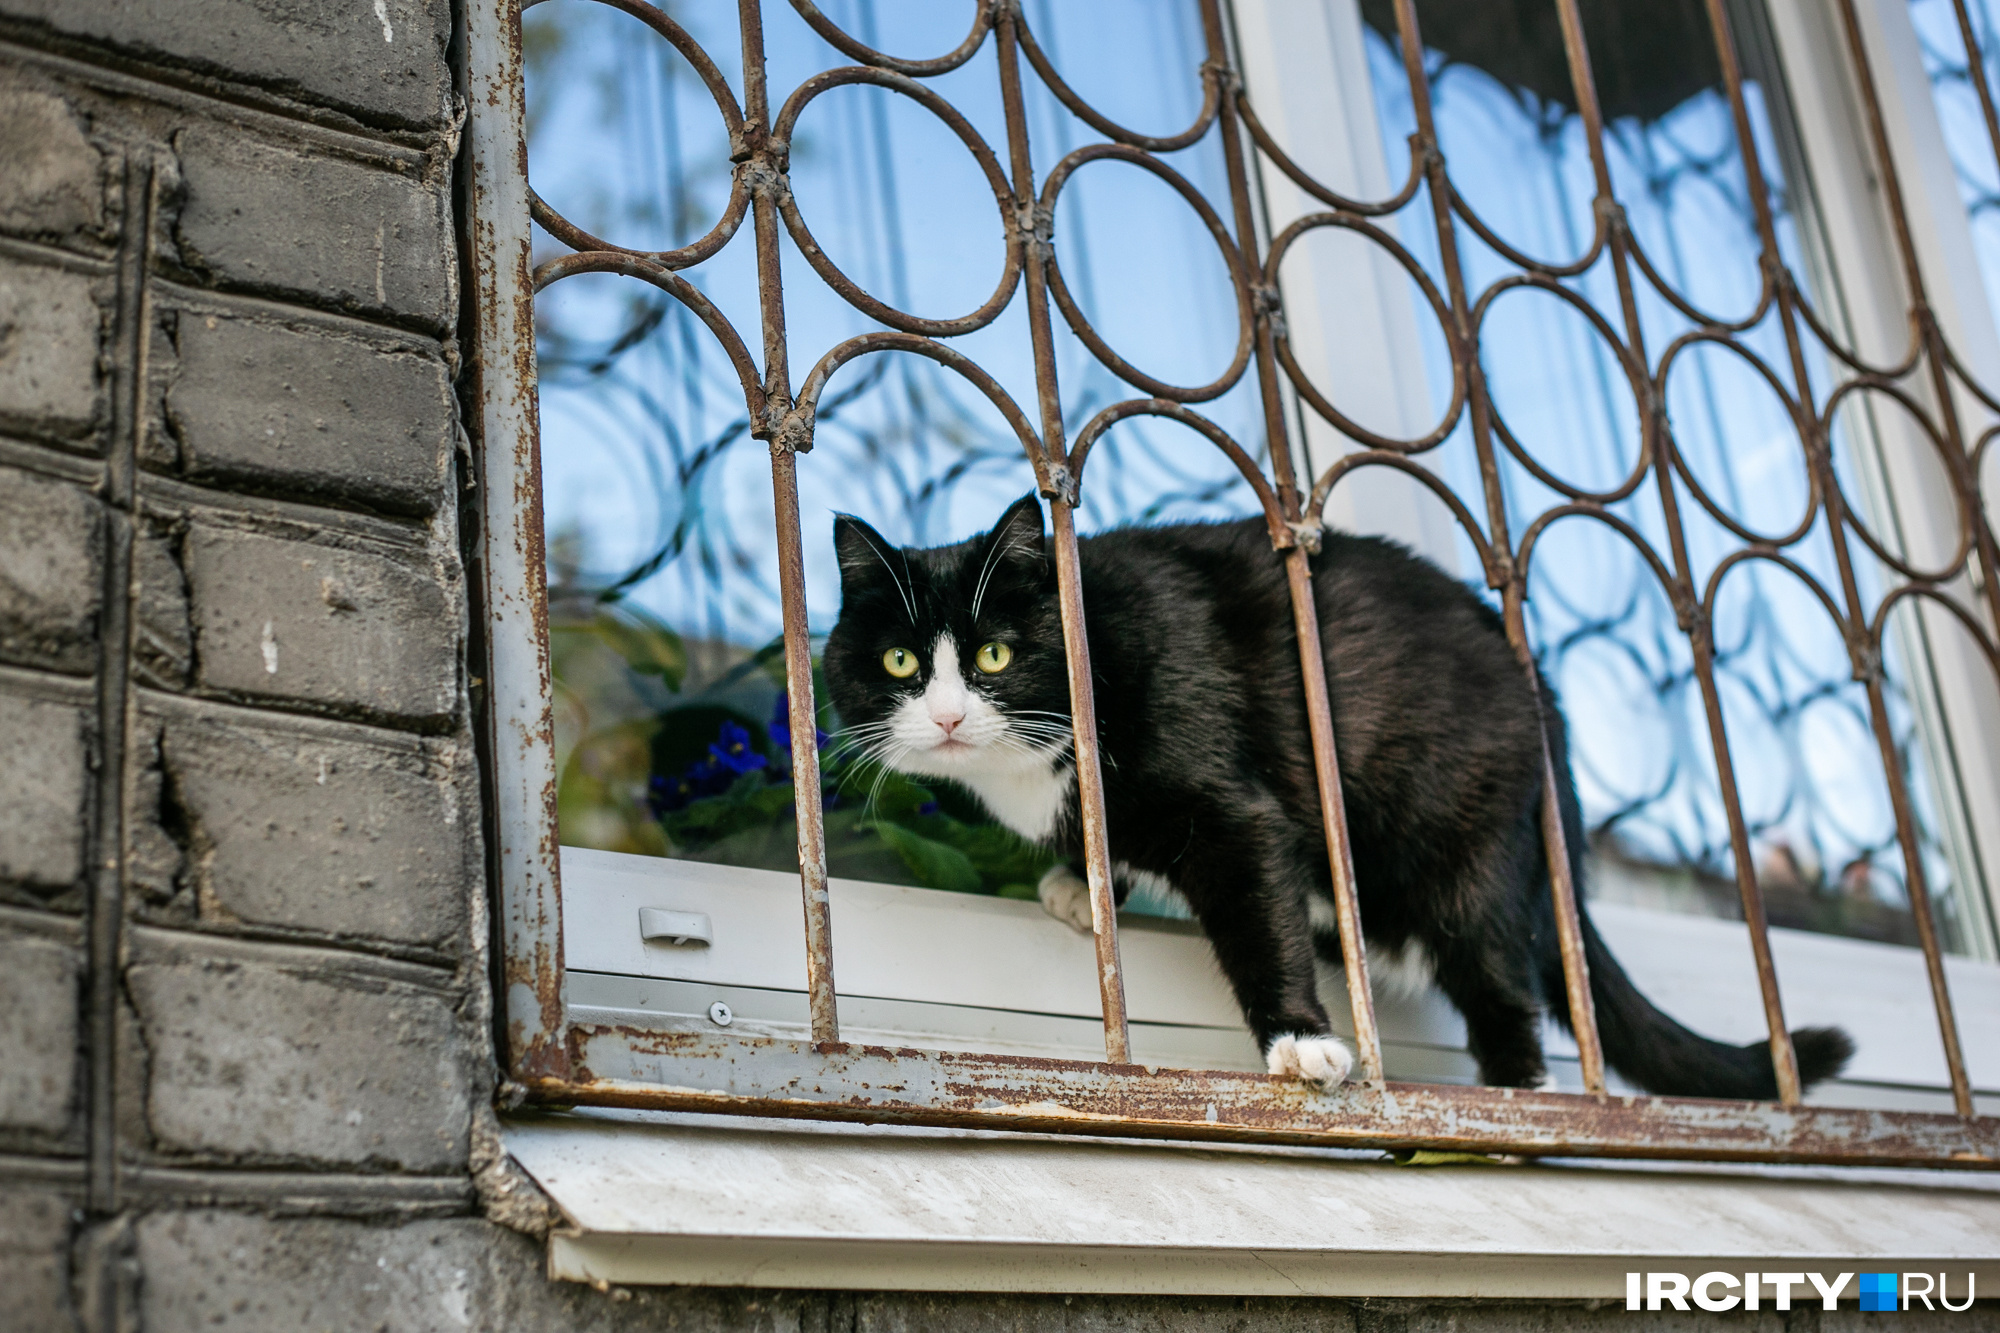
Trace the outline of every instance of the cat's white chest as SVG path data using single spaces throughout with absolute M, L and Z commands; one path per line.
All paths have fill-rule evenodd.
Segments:
M 1069 764 L 1048 767 L 1021 768 L 962 775 L 960 780 L 997 820 L 1031 842 L 1043 842 L 1050 838 L 1066 808 L 1075 777 Z

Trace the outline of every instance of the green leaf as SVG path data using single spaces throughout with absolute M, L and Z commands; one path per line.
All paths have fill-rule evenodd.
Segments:
M 896 824 L 878 819 L 872 830 L 894 849 L 920 881 L 930 887 L 954 892 L 981 893 L 983 886 L 980 874 L 963 852 Z
M 927 835 L 947 843 L 961 851 L 996 891 L 1003 885 L 1025 881 L 1033 884 L 1058 859 L 1053 852 L 1026 841 L 1004 826 L 992 823 L 968 824 L 941 814 L 921 820 L 921 827 Z
M 918 810 L 933 799 L 931 790 L 894 771 L 888 771 L 879 787 L 875 787 L 872 807 L 878 815 L 900 819 L 915 816 Z

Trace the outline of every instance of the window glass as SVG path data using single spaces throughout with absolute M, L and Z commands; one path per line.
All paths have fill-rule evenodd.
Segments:
M 808 733 L 785 716 L 769 454 L 749 433 L 742 391 L 717 342 L 684 306 L 636 279 L 593 274 L 559 280 L 537 299 L 541 426 L 563 843 L 788 870 L 796 866 L 789 753 Z M 530 184 L 569 223 L 627 248 L 668 249 L 694 242 L 726 215 L 731 183 L 728 139 L 713 97 L 688 59 L 632 16 L 585 0 L 551 0 L 526 13 Z M 943 119 L 895 91 L 860 84 L 817 95 L 799 115 L 789 171 L 800 214 L 829 261 L 870 295 L 912 315 L 951 320 L 981 308 L 1004 272 L 1003 223 L 985 172 Z M 839 612 L 832 515 L 855 512 L 898 541 L 931 545 L 980 532 L 1033 484 L 1020 445 L 997 411 L 965 381 L 921 358 L 890 352 L 843 366 L 822 398 L 815 447 L 798 462 L 812 629 L 824 634 Z M 1239 341 L 1236 304 L 1222 256 L 1203 221 L 1164 182 L 1125 162 L 1084 163 L 1060 195 L 1053 227 L 1064 280 L 1089 322 L 1126 361 L 1173 384 L 1205 385 L 1229 369 Z M 830 871 L 835 875 L 1026 897 L 1050 858 L 988 821 L 965 794 L 892 776 L 841 744 L 838 717 L 821 715 Z M 1062 78 L 1105 114 L 1142 133 L 1173 134 L 1198 116 L 1204 48 L 1197 5 L 1156 0 L 1027 1 L 1027 20 Z M 1254 498 L 1221 454 L 1185 427 L 1155 419 L 1122 422 L 1092 454 L 1082 526 L 1255 512 Z M 885 327 L 833 291 L 786 234 L 781 246 L 792 384 L 842 340 Z M 821 9 L 861 42 L 902 57 L 930 58 L 955 48 L 972 23 L 972 4 L 846 0 Z M 1026 304 L 1020 292 L 988 326 L 950 338 L 1039 421 Z M 682 272 L 757 350 L 762 347 L 753 233 L 748 221 L 716 255 Z M 764 6 L 771 106 L 776 110 L 814 74 L 851 64 L 782 2 Z M 960 68 L 923 84 L 950 103 L 1006 169 L 1009 157 L 994 42 Z M 1108 403 L 1135 396 L 1053 315 L 1063 420 L 1072 434 Z M 1103 137 L 1062 107 L 1023 59 L 1021 69 L 1037 185 L 1062 157 Z M 739 104 L 744 92 L 734 5 L 665 5 L 712 59 Z M 1199 408 L 1255 452 L 1263 445 L 1253 376 Z M 1211 201 L 1229 198 L 1215 131 L 1165 159 Z M 567 248 L 537 227 L 537 264 Z
M 1996 168 L 1996 151 L 1983 114 L 1953 0 L 1911 0 L 1910 13 L 1949 156 L 1969 217 L 1990 308 L 2000 309 L 2000 168 Z M 1985 61 L 1980 75 L 1991 89 L 1999 34 L 1990 0 L 1965 0 L 1965 8 Z
M 1649 372 L 1703 316 L 1748 327 L 1676 349 L 1663 399 L 1682 467 L 1668 486 L 1639 473 L 1641 399 L 1591 313 L 1625 339 L 1625 300 L 1604 257 L 1550 290 L 1492 287 L 1520 270 L 1500 245 L 1557 265 L 1585 256 L 1597 227 L 1592 168 L 1551 3 L 1420 0 L 1426 75 L 1454 185 L 1498 245 L 1455 225 L 1469 292 L 1487 300 L 1480 331 L 1513 539 L 1576 492 L 1590 494 L 1700 589 L 1753 534 L 1771 539 L 1839 604 L 1842 577 L 1822 513 L 1796 532 L 1812 504 L 1803 451 L 1781 394 L 1825 400 L 1835 363 L 1808 337 L 1802 384 L 1763 290 L 1749 186 L 1700 0 L 1584 7 L 1612 184 L 1661 289 L 1635 270 L 1630 304 Z M 727 356 L 687 308 L 635 278 L 563 278 L 538 298 L 538 343 L 562 840 L 570 845 L 793 869 L 789 756 L 806 731 L 784 716 L 769 466 Z M 1740 917 L 1720 771 L 1687 637 L 1640 549 L 1602 522 L 1574 515 L 1544 527 L 1531 563 L 1529 629 L 1568 710 L 1600 896 L 1678 910 Z M 1773 923 L 1903 943 L 1916 940 L 1879 746 L 1838 630 L 1807 583 L 1773 563 L 1729 567 L 1715 597 L 1715 690 L 1757 872 Z M 588 0 L 549 0 L 527 11 L 530 181 L 553 209 L 593 235 L 643 250 L 688 246 L 730 214 L 729 139 L 700 69 L 636 17 Z M 798 116 L 790 175 L 800 214 L 829 262 L 876 299 L 926 319 L 963 317 L 989 300 L 1004 270 L 1003 222 L 982 166 L 943 119 L 888 88 L 850 84 L 818 93 Z M 853 511 L 899 541 L 932 544 L 977 532 L 1032 483 L 1012 430 L 970 385 L 925 359 L 891 352 L 845 365 L 823 397 L 815 449 L 799 461 L 811 627 L 823 634 L 839 609 L 830 517 Z M 1064 282 L 1108 345 L 1142 371 L 1185 386 L 1215 380 L 1237 349 L 1236 308 L 1215 241 L 1169 186 L 1126 162 L 1084 164 L 1061 195 L 1053 227 Z M 890 776 L 841 744 L 839 718 L 822 711 L 829 859 L 835 875 L 1025 897 L 1048 860 L 990 823 L 962 792 Z M 1063 78 L 1103 113 L 1143 133 L 1171 134 L 1198 114 L 1203 43 L 1193 0 L 1023 0 L 1028 23 Z M 1253 512 L 1253 499 L 1219 452 L 1179 425 L 1141 418 L 1119 425 L 1092 456 L 1083 527 Z M 1840 306 L 1765 18 L 1753 0 L 1729 4 L 1781 253 L 1836 328 Z M 1922 830 L 1921 851 L 1947 948 L 1974 950 L 1965 895 L 1981 891 L 1939 813 L 1957 799 L 1948 759 L 1924 727 L 1922 644 L 1892 637 L 1887 650 L 1890 727 Z M 843 340 L 884 327 L 827 285 L 786 233 L 780 242 L 791 383 Z M 841 0 L 823 10 L 862 42 L 905 58 L 954 49 L 972 23 L 972 4 Z M 1391 179 L 1402 179 L 1414 118 L 1388 0 L 1359 4 Z M 717 252 L 682 272 L 755 350 L 763 347 L 753 236 L 748 222 Z M 1021 292 L 986 326 L 949 338 L 1037 418 L 1031 342 Z M 850 64 L 783 3 L 763 13 L 773 110 L 816 74 Z M 1008 167 L 997 57 L 992 41 L 956 71 L 924 81 Z M 1109 403 L 1134 396 L 1054 315 L 1060 407 L 1070 433 Z M 1024 59 L 1020 69 L 1037 185 L 1058 160 L 1103 137 L 1060 105 Z M 735 100 L 744 94 L 734 6 L 669 3 Z M 1836 422 L 1836 468 L 1865 513 L 1881 423 L 1859 409 Z M 1260 457 L 1263 439 L 1253 374 L 1200 408 Z M 1484 514 L 1469 422 L 1423 459 Z M 1164 159 L 1215 203 L 1228 199 L 1217 132 Z M 1444 281 L 1427 196 L 1384 222 Z M 1856 594 L 1871 608 L 1894 579 L 1855 543 Z M 1450 359 L 1434 329 L 1425 346 L 1438 408 L 1450 399 Z M 538 263 L 566 249 L 538 228 Z
M 1677 515 L 1687 571 L 1699 591 L 1751 535 L 1776 542 L 1840 606 L 1842 581 L 1823 511 L 1801 532 L 1812 499 L 1803 446 L 1782 394 L 1822 403 L 1837 380 L 1827 351 L 1806 335 L 1800 387 L 1776 310 L 1760 310 L 1758 227 L 1706 10 L 1699 0 L 1662 0 L 1646 6 L 1582 6 L 1612 186 L 1655 283 L 1634 265 L 1630 297 L 1648 373 L 1672 351 L 1663 407 L 1683 466 L 1667 491 L 1640 464 L 1640 396 L 1590 310 L 1622 341 L 1633 337 L 1609 258 L 1559 282 L 1572 304 L 1543 289 L 1493 287 L 1521 270 L 1461 216 L 1455 229 L 1472 299 L 1493 292 L 1479 333 L 1499 430 L 1500 478 L 1514 535 L 1583 492 L 1625 523 L 1672 569 Z M 1534 543 L 1527 610 L 1531 636 L 1566 707 L 1599 896 L 1674 910 L 1741 918 L 1722 782 L 1692 651 L 1661 581 L 1635 544 L 1593 517 L 1554 520 Z M 1806 583 L 1776 564 L 1749 560 L 1726 570 L 1714 600 L 1715 688 L 1758 880 L 1773 924 L 1908 944 L 1917 942 L 1880 746 L 1838 626 Z M 1418 0 L 1426 73 L 1442 150 L 1461 200 L 1499 243 L 1553 266 L 1583 259 L 1596 233 L 1594 172 L 1553 5 L 1490 6 Z M 1781 256 L 1836 328 L 1842 302 L 1825 254 L 1767 19 L 1753 0 L 1727 5 Z M 1963 864 L 1940 829 L 1939 802 L 1953 798 L 1949 771 L 1919 734 L 1910 642 L 1888 642 L 1888 713 L 1922 833 L 1922 860 L 1947 948 L 1975 951 Z M 1386 149 L 1398 167 L 1416 120 L 1388 0 L 1361 4 Z M 1851 502 L 1870 518 L 1867 468 L 1880 423 L 1858 410 L 1835 421 L 1836 468 Z M 1462 495 L 1479 492 L 1469 421 L 1431 457 Z M 1442 277 L 1437 238 L 1426 208 L 1402 213 L 1401 237 Z M 1870 610 L 1897 580 L 1853 542 L 1857 594 Z M 1450 359 L 1435 338 L 1430 357 L 1435 398 L 1450 398 Z M 1728 340 L 1675 343 L 1703 324 L 1748 322 Z

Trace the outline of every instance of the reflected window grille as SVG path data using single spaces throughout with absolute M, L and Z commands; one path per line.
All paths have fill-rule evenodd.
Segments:
M 1741 920 L 1732 843 L 1687 639 L 1650 569 L 1612 532 L 1575 523 L 1551 529 L 1526 602 L 1530 634 L 1575 724 L 1573 760 L 1595 851 L 1593 892 L 1610 899 Z M 1853 681 L 1839 632 L 1797 580 L 1752 565 L 1717 605 L 1715 661 L 1758 876 L 1772 924 L 1914 945 L 1918 939 L 1865 691 Z M 1673 2 L 1641 16 L 1606 6 L 1583 8 L 1607 126 L 1604 139 L 1613 185 L 1643 251 L 1686 307 L 1644 281 L 1633 292 L 1641 332 L 1655 356 L 1683 334 L 1750 318 L 1762 297 L 1756 213 L 1703 6 Z M 1550 27 L 1463 24 L 1424 56 L 1429 90 L 1455 185 L 1506 240 L 1555 265 L 1584 252 L 1593 234 L 1591 160 L 1550 11 Z M 1493 303 L 1481 354 L 1499 419 L 1534 461 L 1503 454 L 1499 482 L 1520 528 L 1567 498 L 1536 471 L 1587 492 L 1624 492 L 1610 507 L 1665 553 L 1671 545 L 1660 498 L 1651 486 L 1629 487 L 1639 450 L 1639 411 L 1615 357 L 1582 320 L 1513 296 Z M 1810 506 L 1806 463 L 1783 405 L 1747 366 L 1716 344 L 1692 346 L 1667 382 L 1665 409 L 1688 473 L 1741 525 L 1759 535 L 1789 534 Z M 1743 91 L 1782 259 L 1828 310 L 1843 308 L 1772 35 L 1760 4 L 1726 7 L 1746 69 Z M 1946 843 L 1936 805 L 1960 799 L 1949 755 L 1920 736 L 1907 686 L 1925 647 L 1899 639 L 1887 645 L 1886 692 L 1947 948 L 1987 957 L 1994 952 L 1977 858 Z M 1389 4 L 1368 5 L 1369 53 L 1385 138 L 1398 148 L 1416 128 Z M 1677 517 L 1697 581 L 1744 543 L 1684 496 Z M 1853 486 L 1856 459 L 1882 447 L 1872 420 L 1847 418 L 1836 433 L 1837 465 Z M 1442 469 L 1463 493 L 1480 488 L 1469 420 L 1440 451 Z M 1734 336 L 1780 373 L 1788 362 L 1780 322 L 1767 314 Z M 1462 254 L 1474 290 L 1505 281 L 1515 266 L 1475 235 Z M 1839 575 L 1822 520 L 1793 548 L 1815 577 L 1833 587 Z M 1610 267 L 1600 264 L 1564 283 L 1606 313 L 1620 306 Z M 1805 369 L 1813 394 L 1827 394 L 1836 371 L 1824 349 L 1808 348 Z M 1450 357 L 1436 339 L 1427 348 L 1439 407 L 1450 395 Z M 1437 271 L 1436 235 L 1417 230 L 1411 243 Z M 1857 569 L 1868 600 L 1882 595 L 1881 571 Z

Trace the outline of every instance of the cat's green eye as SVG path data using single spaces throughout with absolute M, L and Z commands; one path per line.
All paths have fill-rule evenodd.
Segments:
M 1013 654 L 1011 648 L 1006 643 L 990 642 L 981 647 L 975 655 L 975 667 L 984 674 L 995 674 L 1005 669 L 1010 662 Z
M 916 655 L 906 649 L 898 647 L 887 650 L 882 657 L 882 662 L 885 669 L 892 677 L 907 678 L 915 674 L 920 667 Z

